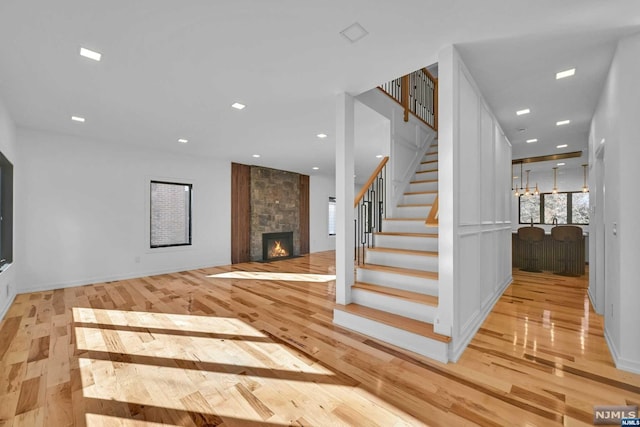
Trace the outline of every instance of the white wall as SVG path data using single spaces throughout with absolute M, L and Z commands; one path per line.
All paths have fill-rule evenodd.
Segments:
M 435 325 L 435 331 L 452 336 L 450 359 L 457 360 L 507 285 L 512 281 L 511 272 L 511 146 L 455 48 L 450 46 L 439 53 L 439 248 L 439 307 Z
M 14 165 L 14 212 L 16 212 L 16 194 L 15 187 L 18 180 L 15 176 L 21 165 L 17 160 L 17 155 L 15 133 L 15 127 L 1 99 L 0 100 L 0 150 L 4 155 Z M 16 293 L 16 267 L 21 262 L 20 258 L 16 255 L 16 251 L 15 247 L 16 243 L 15 228 L 17 223 L 22 220 L 18 216 L 14 214 L 14 244 L 13 263 L 4 271 L 0 275 L 0 321 L 1 321 L 14 298 Z
M 335 178 L 318 175 L 310 175 L 310 253 L 332 250 L 335 250 L 336 236 L 329 236 L 328 231 L 328 203 L 329 197 L 335 197 L 336 192 L 335 183 Z
M 592 202 L 596 220 L 603 223 L 603 234 L 595 233 L 593 244 L 595 248 L 604 238 L 604 251 L 592 251 L 592 262 L 597 268 L 604 269 L 604 296 L 605 334 L 617 367 L 640 374 L 640 311 L 637 306 L 640 299 L 640 290 L 636 265 L 640 256 L 640 229 L 637 225 L 640 201 L 632 191 L 638 176 L 638 164 L 640 157 L 640 122 L 637 117 L 640 112 L 640 100 L 637 89 L 638 76 L 640 72 L 640 33 L 619 42 L 611 67 L 592 122 L 590 141 L 590 162 L 597 165 L 594 172 L 597 197 Z M 604 152 L 600 162 L 597 154 L 604 139 Z M 592 299 L 599 293 L 590 288 Z
M 17 215 L 21 220 L 16 230 L 16 258 L 20 260 L 18 275 L 22 292 L 114 280 L 230 263 L 230 162 L 178 155 L 83 139 L 66 135 L 19 129 L 17 135 L 21 165 L 17 169 L 20 183 L 16 192 L 22 200 Z M 193 183 L 193 245 L 188 247 L 149 249 L 149 184 L 151 179 Z

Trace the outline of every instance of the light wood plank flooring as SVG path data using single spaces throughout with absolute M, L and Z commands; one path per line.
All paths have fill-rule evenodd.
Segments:
M 615 370 L 604 341 L 602 319 L 590 308 L 584 280 L 514 271 L 514 280 L 458 363 L 447 365 L 425 359 L 331 324 L 334 301 L 334 252 L 327 252 L 269 264 L 249 263 L 43 292 L 19 295 L 0 325 L 0 426 L 140 426 L 163 425 L 190 426 L 363 426 L 470 425 L 501 426 L 592 425 L 593 404 L 640 404 L 640 376 Z

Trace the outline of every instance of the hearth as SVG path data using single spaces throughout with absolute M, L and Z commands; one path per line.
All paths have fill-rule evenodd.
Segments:
M 270 261 L 289 258 L 293 257 L 293 232 L 279 232 L 275 233 L 262 233 L 263 259 L 265 261 Z

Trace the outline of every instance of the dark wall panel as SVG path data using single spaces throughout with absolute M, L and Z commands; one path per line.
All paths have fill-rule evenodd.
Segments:
M 300 201 L 299 205 L 300 213 L 300 254 L 305 254 L 309 253 L 310 244 L 310 233 L 309 229 L 310 221 L 310 210 L 309 206 L 310 202 L 310 181 L 308 175 L 300 175 Z
M 247 165 L 232 163 L 231 192 L 231 260 L 232 264 L 250 261 L 250 228 L 251 220 L 250 199 L 251 167 Z

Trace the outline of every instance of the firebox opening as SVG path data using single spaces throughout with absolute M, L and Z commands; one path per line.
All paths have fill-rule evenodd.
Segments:
M 263 245 L 263 261 L 271 261 L 281 259 L 285 259 L 293 257 L 294 252 L 293 249 L 293 232 L 281 232 L 277 233 L 263 233 L 262 237 Z

